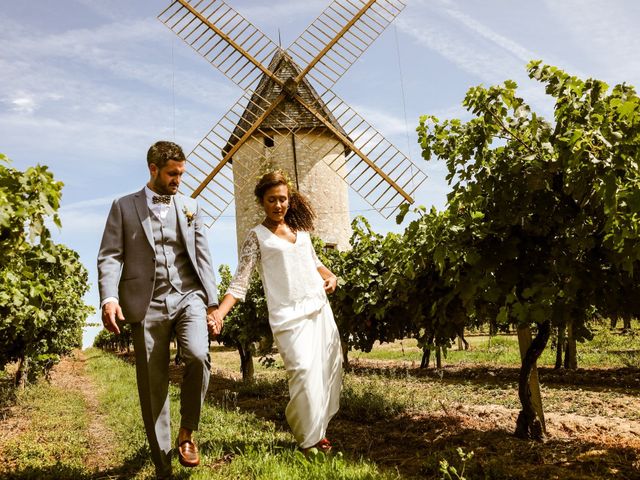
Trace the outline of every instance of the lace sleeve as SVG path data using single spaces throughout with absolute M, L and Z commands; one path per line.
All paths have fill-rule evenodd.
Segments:
M 252 273 L 260 260 L 260 252 L 258 240 L 256 233 L 252 230 L 248 235 L 241 250 L 239 261 L 235 274 L 228 288 L 226 293 L 230 294 L 235 298 L 244 301 L 250 282 Z

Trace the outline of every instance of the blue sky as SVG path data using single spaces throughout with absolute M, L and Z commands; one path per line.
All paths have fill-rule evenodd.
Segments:
M 95 260 L 108 208 L 115 197 L 140 189 L 147 179 L 145 156 L 149 145 L 160 139 L 175 140 L 188 153 L 240 96 L 241 91 L 155 18 L 170 3 L 163 0 L 132 1 L 124 0 L 33 0 L 0 3 L 0 148 L 21 169 L 38 163 L 49 165 L 58 179 L 65 183 L 61 213 L 63 228 L 54 237 L 77 251 L 90 273 L 92 288 L 86 299 L 89 304 L 99 304 Z M 637 51 L 640 3 L 635 0 L 408 0 L 406 9 L 332 89 L 425 171 L 429 178 L 417 193 L 417 204 L 442 208 L 447 190 L 441 163 L 421 161 L 414 133 L 420 114 L 433 114 L 441 118 L 466 117 L 459 104 L 468 88 L 479 84 L 489 85 L 513 78 L 520 86 L 521 95 L 539 112 L 548 117 L 551 106 L 540 87 L 526 77 L 525 64 L 532 59 L 541 59 L 576 75 L 597 77 L 612 85 L 623 81 L 640 86 L 640 56 Z M 269 1 L 227 0 L 231 5 L 272 39 L 287 47 L 328 4 L 329 0 Z M 236 265 L 233 205 L 208 233 L 215 262 Z M 350 207 L 353 215 L 365 214 L 379 232 L 402 229 L 369 210 L 367 204 L 352 195 Z M 95 327 L 86 334 L 87 343 L 96 333 Z

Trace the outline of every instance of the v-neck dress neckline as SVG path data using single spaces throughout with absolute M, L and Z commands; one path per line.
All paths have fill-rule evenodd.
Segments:
M 272 235 L 280 240 L 285 242 L 291 245 L 297 245 L 299 236 L 297 231 L 295 234 L 296 240 L 293 242 L 279 236 L 272 231 L 267 227 L 261 223 L 259 225 L 269 232 Z

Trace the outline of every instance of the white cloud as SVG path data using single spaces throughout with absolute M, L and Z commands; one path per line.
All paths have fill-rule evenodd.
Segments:
M 473 18 L 454 6 L 453 2 L 446 0 L 440 0 L 438 3 L 442 4 L 442 11 L 452 18 L 456 20 L 463 26 L 470 31 L 500 47 L 503 50 L 512 54 L 521 61 L 526 63 L 532 59 L 540 58 L 539 54 L 525 47 L 514 40 L 502 35 L 476 19 Z
M 126 192 L 117 193 L 106 196 L 74 202 L 69 204 L 63 204 L 61 211 L 62 213 L 80 210 L 83 210 L 95 207 L 104 207 L 110 205 L 114 199 L 121 197 L 131 192 L 126 191 Z
M 97 105 L 96 106 L 96 112 L 104 114 L 111 114 L 120 112 L 123 108 L 123 106 L 110 102 L 104 102 L 106 103 L 101 103 Z
M 106 220 L 106 212 L 109 209 L 98 211 L 85 209 L 77 210 L 70 210 L 62 208 L 60 211 L 60 216 L 62 224 L 62 232 L 65 238 L 72 238 L 81 235 L 90 238 L 94 238 L 99 231 L 101 233 L 104 228 Z M 96 251 L 97 249 L 97 241 L 96 243 Z
M 115 21 L 122 19 L 123 10 L 121 7 L 120 9 L 116 8 L 114 0 L 74 0 L 78 3 L 88 8 L 103 17 Z
M 430 18 L 425 22 L 425 18 L 401 17 L 397 22 L 399 30 L 409 35 L 420 44 L 436 52 L 465 71 L 484 81 L 492 81 L 502 76 L 500 72 L 511 71 L 510 67 L 504 64 L 509 60 L 492 55 L 485 50 L 480 49 L 462 35 L 443 23 Z
M 12 47 L 0 53 L 0 61 L 11 66 L 12 73 L 3 70 L 2 75 L 5 89 L 10 85 L 19 85 L 25 78 L 30 80 L 34 89 L 48 91 L 51 80 L 63 79 L 62 87 L 68 82 L 72 84 L 95 82 L 96 71 L 102 78 L 106 74 L 139 82 L 141 86 L 146 86 L 163 91 L 175 90 L 175 94 L 194 102 L 210 104 L 222 108 L 227 105 L 229 96 L 237 90 L 214 73 L 215 69 L 198 58 L 198 54 L 179 44 L 173 33 L 167 30 L 155 19 L 148 19 L 112 23 L 93 29 L 77 29 L 54 34 L 39 34 L 0 19 L 0 29 L 6 27 L 5 42 Z M 179 55 L 188 55 L 190 61 L 200 67 L 205 67 L 202 73 L 192 68 L 184 70 L 172 63 L 172 48 Z M 53 67 L 53 59 L 65 60 L 69 64 L 63 69 Z
M 359 105 L 352 107 L 356 112 L 375 128 L 386 136 L 403 135 L 407 132 L 407 126 L 404 120 L 385 111 L 383 111 L 371 106 Z
M 553 63 L 553 57 L 543 52 L 533 51 L 514 39 L 495 30 L 464 12 L 456 6 L 457 2 L 446 0 L 425 1 L 421 0 L 415 5 L 413 14 L 399 17 L 397 23 L 399 30 L 410 36 L 420 45 L 428 48 L 488 86 L 501 83 L 507 79 L 515 80 L 519 86 L 519 94 L 535 109 L 547 116 L 551 114 L 551 105 L 540 85 L 528 78 L 525 68 L 527 61 L 537 58 L 545 58 L 546 63 Z M 455 107 L 436 115 L 440 118 L 450 118 L 449 112 L 459 118 L 468 115 L 459 107 Z M 544 47 L 544 42 L 539 43 Z
M 13 98 L 6 101 L 7 104 L 9 102 L 11 111 L 27 114 L 31 114 L 37 109 L 37 105 L 35 100 L 33 97 L 26 94 L 19 94 L 19 96 Z

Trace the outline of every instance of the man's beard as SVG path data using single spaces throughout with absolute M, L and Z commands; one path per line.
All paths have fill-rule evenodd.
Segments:
M 176 193 L 169 189 L 169 186 L 162 183 L 157 181 L 153 182 L 154 191 L 155 191 L 160 194 L 165 195 L 173 195 Z

